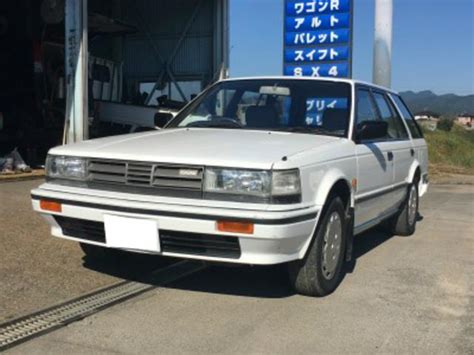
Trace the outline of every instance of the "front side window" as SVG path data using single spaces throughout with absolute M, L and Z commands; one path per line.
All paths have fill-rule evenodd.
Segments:
M 390 96 L 395 103 L 401 113 L 402 117 L 406 123 L 409 129 L 413 139 L 422 138 L 423 138 L 423 136 L 421 130 L 417 124 L 414 118 L 405 104 L 398 95 L 390 94 Z
M 192 104 L 178 115 L 167 127 L 172 128 L 225 128 L 251 130 L 264 130 L 285 131 L 298 133 L 319 134 L 346 137 L 348 129 L 350 113 L 350 101 L 351 89 L 350 84 L 327 81 L 280 79 L 267 79 L 257 80 L 247 80 L 225 81 L 217 84 L 208 90 Z
M 387 139 L 404 139 L 408 138 L 408 135 L 403 124 L 398 116 L 395 112 L 394 108 L 389 103 L 384 95 L 376 92 L 374 95 L 374 99 L 379 110 L 381 118 L 383 121 L 387 122 L 388 126 Z

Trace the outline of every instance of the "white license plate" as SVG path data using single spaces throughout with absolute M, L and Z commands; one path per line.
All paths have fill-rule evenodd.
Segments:
M 160 252 L 159 227 L 157 221 L 133 218 L 111 215 L 104 215 L 104 222 L 107 246 L 117 248 L 131 249 L 136 250 L 154 252 Z

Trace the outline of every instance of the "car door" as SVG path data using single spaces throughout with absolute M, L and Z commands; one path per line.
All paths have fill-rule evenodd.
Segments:
M 397 208 L 403 200 L 406 194 L 407 188 L 407 179 L 410 168 L 414 160 L 415 153 L 405 126 L 394 106 L 384 91 L 372 90 L 373 96 L 375 102 L 381 119 L 387 123 L 388 127 L 388 132 L 385 144 L 388 154 L 392 158 L 393 168 L 393 183 L 392 190 L 388 192 L 385 197 L 387 201 L 393 208 Z
M 413 116 L 401 98 L 397 95 L 392 93 L 389 95 L 396 107 L 399 114 L 405 122 L 405 125 L 408 129 L 412 138 L 411 142 L 412 148 L 414 151 L 414 158 L 419 162 L 422 172 L 422 177 L 424 176 L 427 180 L 428 164 L 428 151 L 426 143 L 424 139 L 422 131 L 416 122 Z
M 394 175 L 393 166 L 393 157 L 389 153 L 391 148 L 389 143 L 384 139 L 373 141 L 359 141 L 355 140 L 356 146 L 356 154 L 358 166 L 357 179 L 357 186 L 355 200 L 355 222 L 356 232 L 363 229 L 382 216 L 391 208 L 391 201 L 387 201 L 385 194 L 390 189 L 393 184 Z M 370 90 L 368 87 L 357 86 L 356 93 L 355 133 L 364 121 L 381 120 Z

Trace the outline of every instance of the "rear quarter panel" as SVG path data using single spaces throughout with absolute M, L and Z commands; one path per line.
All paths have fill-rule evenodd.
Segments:
M 424 139 L 420 138 L 421 139 L 414 139 L 413 142 L 413 147 L 415 150 L 416 155 L 415 156 L 418 161 L 420 165 L 421 172 L 422 174 L 427 173 L 428 173 L 428 149 L 426 141 Z

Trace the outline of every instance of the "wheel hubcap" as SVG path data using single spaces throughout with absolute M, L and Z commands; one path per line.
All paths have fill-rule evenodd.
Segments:
M 412 185 L 410 192 L 408 203 L 408 221 L 410 225 L 414 225 L 416 217 L 417 213 L 417 208 L 418 198 L 416 189 L 415 185 Z
M 326 229 L 324 237 L 324 242 L 322 254 L 322 273 L 324 277 L 328 280 L 333 278 L 338 264 L 341 253 L 342 237 L 342 221 L 340 216 L 338 212 L 333 212 L 330 217 L 326 226 Z

